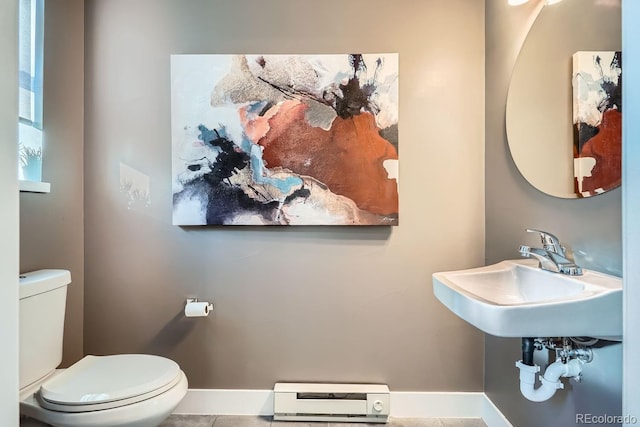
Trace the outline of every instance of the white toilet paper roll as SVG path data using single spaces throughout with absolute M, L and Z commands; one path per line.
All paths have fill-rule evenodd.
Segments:
M 212 307 L 208 302 L 190 302 L 185 305 L 185 317 L 199 317 L 208 316 L 209 313 Z

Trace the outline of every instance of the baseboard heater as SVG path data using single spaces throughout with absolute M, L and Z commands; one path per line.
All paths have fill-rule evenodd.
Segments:
M 390 397 L 388 386 L 375 384 L 337 384 L 315 383 L 276 383 L 274 387 L 274 420 L 291 421 L 325 421 L 350 422 L 386 423 L 389 415 Z

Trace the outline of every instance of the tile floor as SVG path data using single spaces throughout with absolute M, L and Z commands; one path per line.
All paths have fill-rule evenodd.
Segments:
M 388 424 L 344 423 L 310 422 L 291 422 L 273 421 L 271 417 L 245 416 L 188 415 L 172 415 L 158 427 L 488 427 L 480 418 L 390 418 Z M 20 427 L 41 427 L 46 425 L 31 419 L 23 418 L 20 421 Z
M 172 415 L 159 427 L 379 427 L 385 425 L 377 424 L 352 423 L 302 422 L 291 422 L 273 421 L 271 417 L 241 416 L 190 415 Z M 395 418 L 391 417 L 386 427 L 487 427 L 485 423 L 479 418 Z

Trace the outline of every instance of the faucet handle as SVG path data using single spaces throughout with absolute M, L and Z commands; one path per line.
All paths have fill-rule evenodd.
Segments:
M 532 229 L 526 229 L 527 232 L 534 233 L 539 233 L 543 247 L 545 250 L 553 252 L 563 256 L 565 256 L 565 250 L 561 245 L 559 239 L 554 235 L 548 232 L 540 230 Z

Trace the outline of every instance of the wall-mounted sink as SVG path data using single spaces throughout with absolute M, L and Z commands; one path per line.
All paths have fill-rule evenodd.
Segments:
M 433 273 L 433 290 L 437 298 L 455 314 L 488 334 L 505 337 L 562 337 L 585 336 L 614 339 L 622 339 L 622 282 L 621 278 L 585 269 L 582 276 L 572 276 L 541 270 L 536 260 L 523 259 L 519 260 L 508 260 L 489 266 L 464 270 Z

